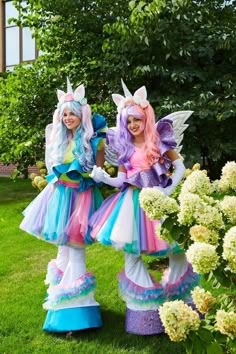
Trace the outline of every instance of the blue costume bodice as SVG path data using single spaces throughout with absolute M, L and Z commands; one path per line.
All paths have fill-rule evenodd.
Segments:
M 61 180 L 78 184 L 78 191 L 81 192 L 86 190 L 92 186 L 96 184 L 92 178 L 89 175 L 91 171 L 85 172 L 84 171 L 83 167 L 80 163 L 75 157 L 73 153 L 74 145 L 73 140 L 68 147 L 65 154 L 64 158 L 64 162 L 58 165 L 54 165 L 52 168 L 52 173 L 45 177 L 49 183 L 55 183 L 59 180 Z M 103 146 L 102 142 L 105 138 L 107 129 L 106 120 L 103 116 L 95 113 L 92 118 L 92 122 L 94 130 L 94 133 L 90 141 L 94 159 L 95 162 L 96 160 L 97 151 Z

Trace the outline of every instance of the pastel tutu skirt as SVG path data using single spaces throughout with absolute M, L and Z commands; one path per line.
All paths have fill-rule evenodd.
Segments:
M 69 245 L 74 247 L 86 244 L 90 244 L 94 241 L 90 236 L 88 229 L 88 220 L 101 204 L 103 200 L 101 193 L 96 187 L 92 187 L 86 190 L 87 191 L 78 192 L 78 184 L 74 183 L 73 184 L 60 180 L 55 184 L 48 184 L 45 188 L 29 205 L 23 212 L 24 218 L 20 226 L 20 228 L 28 233 L 46 241 L 58 245 Z
M 175 248 L 178 248 L 177 244 L 169 245 L 164 241 L 158 238 L 155 231 L 157 226 L 161 221 L 151 221 L 140 206 L 139 201 L 139 197 L 140 189 L 131 186 L 120 192 L 116 193 L 105 200 L 101 206 L 93 215 L 89 220 L 89 224 L 91 237 L 105 245 L 111 245 L 116 248 L 122 249 L 126 252 L 138 255 L 142 253 L 151 254 L 159 256 L 166 256 L 169 252 L 173 252 Z

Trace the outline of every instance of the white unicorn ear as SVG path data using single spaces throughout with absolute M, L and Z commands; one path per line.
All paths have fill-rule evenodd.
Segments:
M 85 96 L 85 88 L 83 84 L 82 84 L 76 88 L 74 92 L 74 94 L 76 94 L 77 98 L 78 96 L 80 100 L 84 98 Z
M 61 90 L 57 90 L 57 94 L 58 100 L 59 102 L 62 96 L 63 97 L 65 94 L 65 92 Z
M 125 100 L 125 99 L 122 95 L 118 94 L 112 94 L 112 98 L 114 102 L 116 105 L 117 106 L 119 106 L 121 102 Z
M 142 86 L 142 87 L 136 90 L 133 97 L 136 98 L 134 97 L 138 97 L 142 100 L 146 100 L 147 98 L 147 91 L 145 86 Z

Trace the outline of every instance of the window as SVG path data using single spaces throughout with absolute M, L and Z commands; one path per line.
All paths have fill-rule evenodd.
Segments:
M 35 59 L 36 57 L 36 51 L 35 40 L 33 39 L 29 28 L 23 28 L 22 31 L 22 60 L 25 61 L 31 61 Z
M 2 66 L 1 70 L 11 71 L 16 64 L 23 63 L 29 63 L 33 61 L 37 58 L 38 54 L 36 47 L 35 41 L 32 37 L 29 27 L 21 28 L 12 23 L 9 24 L 9 19 L 13 17 L 16 18 L 18 17 L 18 11 L 13 5 L 12 1 L 2 1 L 1 6 L 2 6 L 3 22 L 2 20 L 3 26 L 3 47 L 1 51 L 2 53 Z

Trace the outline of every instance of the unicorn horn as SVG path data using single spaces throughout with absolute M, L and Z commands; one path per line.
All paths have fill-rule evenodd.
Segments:
M 69 92 L 73 93 L 73 90 L 69 79 L 67 76 L 67 92 Z
M 132 97 L 132 95 L 127 87 L 124 82 L 122 78 L 121 80 L 122 86 L 125 96 L 126 97 Z

